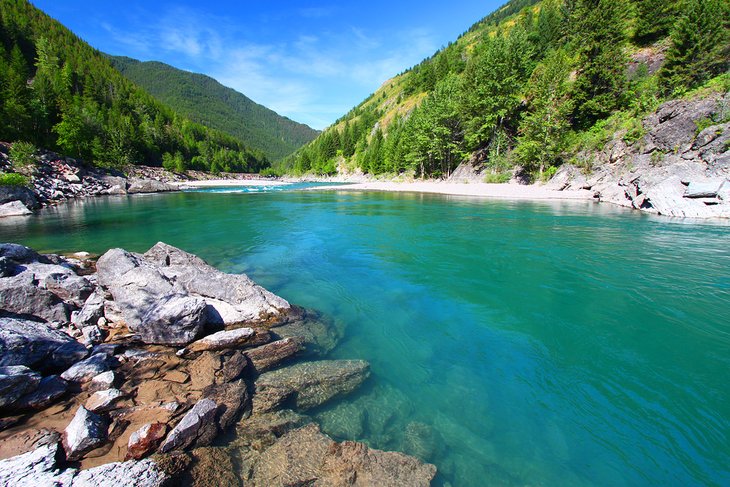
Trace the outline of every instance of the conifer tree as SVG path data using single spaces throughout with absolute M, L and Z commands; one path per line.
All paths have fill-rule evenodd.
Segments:
M 682 13 L 672 31 L 671 37 L 672 43 L 666 57 L 665 63 L 660 73 L 660 81 L 663 91 L 668 94 L 675 90 L 680 90 L 694 87 L 714 76 L 730 69 L 730 6 L 726 0 L 688 0 L 683 6 Z
M 680 1 L 672 0 L 635 0 L 637 16 L 634 35 L 634 39 L 637 43 L 647 45 L 668 35 L 676 17 Z

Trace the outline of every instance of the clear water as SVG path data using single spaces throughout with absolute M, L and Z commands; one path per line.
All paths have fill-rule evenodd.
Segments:
M 405 450 L 439 466 L 439 484 L 458 486 L 505 485 L 730 485 L 730 227 L 724 224 L 672 221 L 590 203 L 529 203 L 404 194 L 282 191 L 254 194 L 213 194 L 204 192 L 97 199 L 45 211 L 39 216 L 0 220 L 0 241 L 16 241 L 49 252 L 84 250 L 100 253 L 115 245 L 141 252 L 160 240 L 198 254 L 227 272 L 243 272 L 295 303 L 322 311 L 344 329 L 344 340 L 330 355 L 339 358 L 364 358 L 372 364 L 373 377 L 358 394 L 314 413 L 327 431 L 337 438 L 362 440 L 377 448 Z

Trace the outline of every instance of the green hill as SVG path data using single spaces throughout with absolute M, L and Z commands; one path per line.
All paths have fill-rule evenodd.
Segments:
M 12 142 L 22 140 L 100 165 L 122 167 L 128 164 L 158 165 L 164 160 L 169 167 L 178 170 L 190 168 L 212 171 L 257 171 L 269 165 L 263 152 L 248 147 L 234 137 L 193 122 L 155 99 L 116 70 L 107 58 L 80 39 L 62 25 L 24 0 L 3 0 L 0 4 L 0 140 Z
M 682 95 L 709 82 L 727 88 L 730 53 L 728 32 L 730 4 L 725 0 L 513 0 L 473 26 L 452 43 L 418 65 L 384 83 L 381 88 L 322 133 L 317 139 L 274 167 L 278 172 L 327 174 L 360 170 L 372 174 L 411 174 L 418 177 L 447 177 L 461 162 L 468 161 L 488 171 L 490 181 L 507 180 L 518 166 L 529 179 L 548 178 L 563 161 L 575 162 L 576 156 L 585 146 L 619 131 L 628 140 L 641 138 L 641 119 L 666 99 Z
M 123 75 L 145 89 L 156 98 L 182 114 L 197 122 L 222 131 L 236 138 L 248 146 L 261 150 L 272 160 L 278 160 L 290 154 L 316 137 L 320 133 L 306 125 L 292 121 L 263 106 L 256 103 L 240 93 L 224 86 L 212 78 L 204 75 L 181 70 L 160 62 L 142 62 L 126 57 L 111 56 L 112 63 Z

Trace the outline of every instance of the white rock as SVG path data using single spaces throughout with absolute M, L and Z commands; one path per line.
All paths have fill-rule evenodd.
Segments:
M 96 413 L 108 411 L 114 408 L 115 404 L 122 398 L 124 397 L 124 393 L 117 389 L 106 389 L 108 390 L 97 391 L 88 398 L 85 405 L 88 410 Z
M 27 208 L 22 202 L 16 200 L 0 205 L 0 217 L 20 216 L 32 214 L 32 211 Z
M 100 446 L 106 441 L 107 435 L 107 425 L 103 418 L 89 411 L 85 407 L 80 406 L 71 422 L 64 431 L 63 440 L 64 448 L 67 454 L 67 458 L 71 461 L 79 460 L 88 452 Z

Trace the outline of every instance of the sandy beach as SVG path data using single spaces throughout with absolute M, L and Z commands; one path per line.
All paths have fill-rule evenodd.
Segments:
M 588 190 L 581 190 L 561 191 L 549 189 L 536 185 L 473 183 L 455 183 L 428 181 L 416 182 L 368 182 L 338 186 L 331 186 L 323 189 L 332 190 L 360 191 L 414 192 L 464 196 L 472 196 L 503 199 L 536 200 L 592 200 L 594 193 Z
M 277 180 L 261 179 L 215 179 L 213 180 L 207 180 L 189 181 L 177 183 L 180 189 L 193 188 L 224 187 L 259 186 L 281 186 L 291 184 L 290 183 Z

